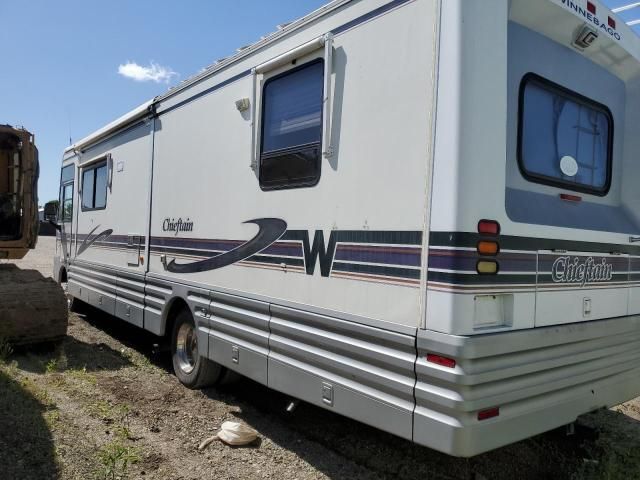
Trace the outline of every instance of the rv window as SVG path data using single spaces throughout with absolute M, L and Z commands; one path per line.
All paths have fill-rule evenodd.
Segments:
M 74 169 L 74 165 L 68 165 L 62 169 L 61 178 L 61 183 L 64 184 L 66 183 L 74 180 L 74 176 L 75 172 Z
M 535 182 L 560 186 L 568 189 L 605 196 L 610 186 L 613 125 L 612 115 L 607 107 L 533 74 L 529 74 L 523 79 L 520 95 L 520 113 L 518 159 L 522 173 L 528 179 Z
M 260 162 L 260 184 L 263 189 L 287 188 L 314 185 L 319 181 L 321 157 L 323 88 L 324 68 L 322 60 L 317 60 L 266 81 L 263 92 L 261 149 Z
M 82 185 L 82 211 L 102 209 L 106 208 L 107 187 L 107 166 L 105 162 L 90 166 L 83 170 Z
M 64 186 L 62 191 L 61 212 L 61 222 L 68 222 L 72 221 L 73 209 L 73 182 Z
M 60 221 L 65 222 L 69 222 L 72 220 L 73 210 L 73 197 L 74 185 L 75 165 L 68 165 L 62 169 L 61 176 L 61 183 L 60 208 L 59 213 Z

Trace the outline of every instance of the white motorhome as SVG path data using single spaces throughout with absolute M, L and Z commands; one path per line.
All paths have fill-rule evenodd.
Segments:
M 471 456 L 574 421 L 580 415 L 640 395 L 640 38 L 597 0 L 337 0 L 239 51 L 68 148 L 63 156 L 56 279 L 68 282 L 69 295 L 171 341 L 176 376 L 190 388 L 215 383 L 229 369 L 294 397 L 457 457 Z

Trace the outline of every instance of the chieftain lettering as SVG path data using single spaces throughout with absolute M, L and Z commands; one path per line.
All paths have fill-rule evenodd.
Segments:
M 166 218 L 163 222 L 162 228 L 164 232 L 174 232 L 174 236 L 176 236 L 181 232 L 193 232 L 193 221 L 192 223 L 188 217 L 186 220 L 179 218 L 176 220 L 172 218 Z
M 613 278 L 613 265 L 608 263 L 604 257 L 600 263 L 596 263 L 593 257 L 587 257 L 586 261 L 580 264 L 581 257 L 562 256 L 557 258 L 553 264 L 551 273 L 553 282 L 560 283 L 579 283 L 583 286 L 588 283 L 593 283 L 609 281 Z

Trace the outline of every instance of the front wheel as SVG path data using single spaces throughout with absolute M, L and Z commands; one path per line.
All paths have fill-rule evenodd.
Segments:
M 183 310 L 177 315 L 172 334 L 172 359 L 174 372 L 182 384 L 191 389 L 197 389 L 212 385 L 218 382 L 223 375 L 225 369 L 220 365 L 202 356 L 199 349 L 197 332 L 193 318 L 188 310 Z

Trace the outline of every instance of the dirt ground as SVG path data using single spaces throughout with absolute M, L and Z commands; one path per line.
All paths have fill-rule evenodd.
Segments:
M 564 428 L 468 460 L 452 458 L 304 403 L 292 413 L 285 413 L 288 398 L 245 379 L 221 388 L 191 391 L 181 386 L 171 372 L 168 355 L 154 350 L 155 337 L 88 307 L 82 314 L 71 314 L 68 338 L 59 346 L 10 353 L 0 343 L 0 479 L 301 479 L 468 479 L 640 479 L 640 399 L 581 418 L 573 435 L 567 436 Z M 203 439 L 213 434 L 224 420 L 240 420 L 259 431 L 259 440 L 249 447 L 231 448 L 216 441 L 202 452 L 196 448 Z M 23 268 L 35 268 L 50 276 L 54 244 L 52 238 L 41 238 L 38 249 L 21 262 Z

